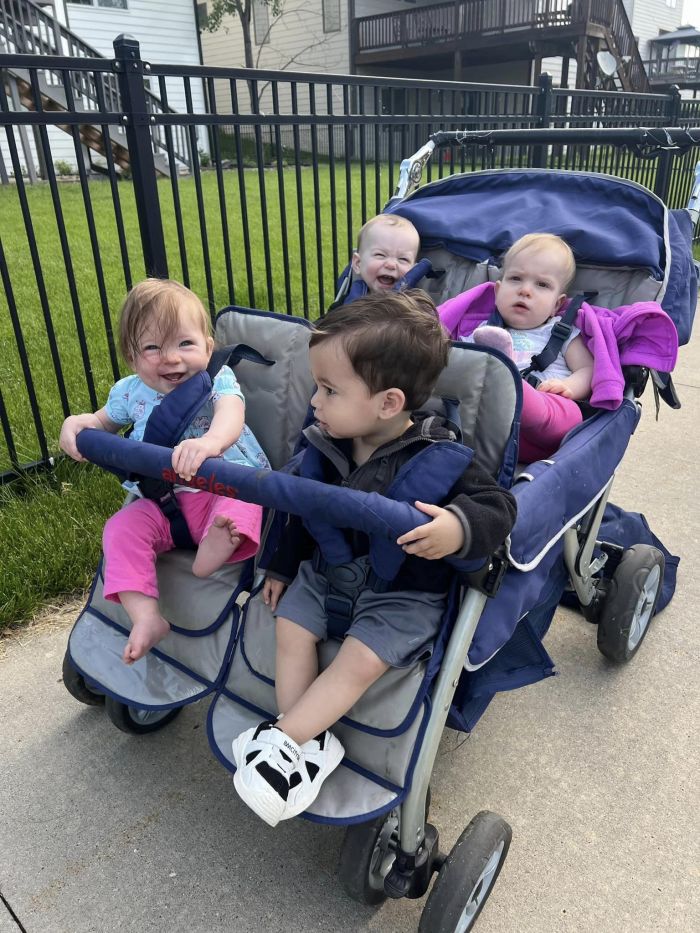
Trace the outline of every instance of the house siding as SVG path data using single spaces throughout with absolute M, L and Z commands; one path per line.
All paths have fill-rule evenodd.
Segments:
M 114 57 L 113 41 L 119 34 L 126 33 L 136 37 L 140 44 L 142 58 L 153 63 L 200 65 L 193 0 L 127 0 L 130 9 L 125 10 L 68 3 L 57 3 L 57 19 L 96 51 L 110 59 Z M 75 148 L 71 135 L 55 128 L 49 128 L 49 137 L 53 162 L 64 161 L 75 168 L 76 162 Z M 173 109 L 180 111 L 187 110 L 183 80 L 169 78 L 167 82 L 168 102 Z M 201 80 L 192 80 L 191 85 L 193 111 L 203 113 L 205 109 L 205 99 Z M 207 135 L 203 128 L 198 128 L 198 148 L 208 150 Z M 33 135 L 30 131 L 28 137 L 33 159 L 38 164 Z M 10 163 L 6 143 L 0 142 L 1 150 L 6 166 Z M 157 81 L 151 83 L 153 92 L 158 94 Z M 94 152 L 93 157 L 99 161 L 100 157 Z

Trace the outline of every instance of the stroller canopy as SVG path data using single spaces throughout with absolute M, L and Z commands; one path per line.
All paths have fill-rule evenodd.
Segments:
M 578 264 L 606 267 L 644 269 L 660 283 L 659 300 L 676 325 L 681 344 L 688 340 L 697 297 L 697 281 L 686 228 L 690 221 L 686 211 L 670 212 L 659 198 L 639 184 L 610 176 L 589 173 L 528 169 L 477 172 L 451 176 L 418 189 L 402 202 L 392 203 L 388 209 L 410 219 L 419 231 L 423 249 L 443 248 L 465 259 L 480 263 L 501 255 L 516 239 L 529 232 L 549 232 L 562 236 L 573 249 Z M 535 230 L 532 218 L 538 218 Z

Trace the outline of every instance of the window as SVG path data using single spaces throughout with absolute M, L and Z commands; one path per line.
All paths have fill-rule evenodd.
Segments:
M 107 8 L 128 9 L 128 5 L 127 0 L 68 0 L 69 3 L 80 5 L 86 5 L 97 6 L 103 8 Z
M 269 33 L 269 10 L 267 4 L 260 0 L 254 0 L 253 11 L 254 38 L 257 45 L 261 45 L 270 42 Z
M 322 6 L 323 12 L 323 29 L 324 33 L 328 33 L 340 31 L 341 27 L 341 19 L 340 0 L 323 0 Z

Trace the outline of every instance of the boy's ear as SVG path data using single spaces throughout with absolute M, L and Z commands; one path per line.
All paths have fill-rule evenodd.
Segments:
M 556 308 L 557 312 L 559 311 L 564 303 L 567 299 L 567 295 L 565 294 L 561 294 L 557 300 L 556 304 Z
M 207 349 L 210 356 L 212 355 L 214 349 L 215 343 L 213 336 L 207 336 Z
M 382 405 L 380 411 L 380 417 L 386 419 L 391 418 L 397 415 L 405 409 L 406 401 L 405 393 L 399 388 L 393 387 L 383 391 Z
M 359 275 L 360 271 L 360 256 L 358 251 L 354 250 L 352 255 L 351 266 L 352 272 Z

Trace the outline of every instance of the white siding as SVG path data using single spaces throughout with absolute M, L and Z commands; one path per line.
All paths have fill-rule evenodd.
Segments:
M 189 0 L 127 0 L 130 9 L 124 10 L 68 3 L 64 7 L 63 0 L 57 0 L 57 18 L 66 25 L 66 12 L 68 28 L 86 43 L 108 58 L 114 58 L 113 41 L 120 33 L 128 33 L 139 41 L 143 59 L 154 63 L 200 65 L 193 1 Z M 51 128 L 49 134 L 53 162 L 64 161 L 75 168 L 77 162 L 72 137 L 60 130 Z M 183 80 L 170 78 L 167 83 L 169 105 L 176 110 L 185 112 L 186 106 Z M 196 113 L 204 113 L 204 95 L 201 80 L 192 80 L 191 87 L 193 108 Z M 208 138 L 204 129 L 198 129 L 198 148 L 208 150 Z M 0 148 L 6 167 L 10 169 L 9 154 L 6 143 L 0 140 Z M 38 164 L 31 129 L 27 129 L 35 165 Z M 152 91 L 158 95 L 157 81 L 153 81 Z M 18 148 L 21 152 L 19 135 L 16 134 Z M 99 162 L 99 156 L 94 152 L 94 156 Z M 25 161 L 21 154 L 23 166 Z
M 663 32 L 674 31 L 680 27 L 682 18 L 682 0 L 677 0 L 675 9 L 666 5 L 666 0 L 624 0 L 624 5 L 631 23 L 634 34 L 637 38 L 641 56 L 643 60 L 649 58 L 648 42 Z
M 141 56 L 145 61 L 174 65 L 199 65 L 199 56 L 193 0 L 127 0 L 129 8 L 125 10 L 67 3 L 69 28 L 103 55 L 110 58 L 114 56 L 113 41 L 119 34 L 126 33 L 136 38 L 140 44 Z M 169 103 L 176 110 L 185 111 L 185 97 L 183 81 L 170 78 L 167 83 Z M 192 81 L 192 95 L 195 112 L 204 112 L 204 96 L 200 81 Z M 152 89 L 157 94 L 157 86 Z

